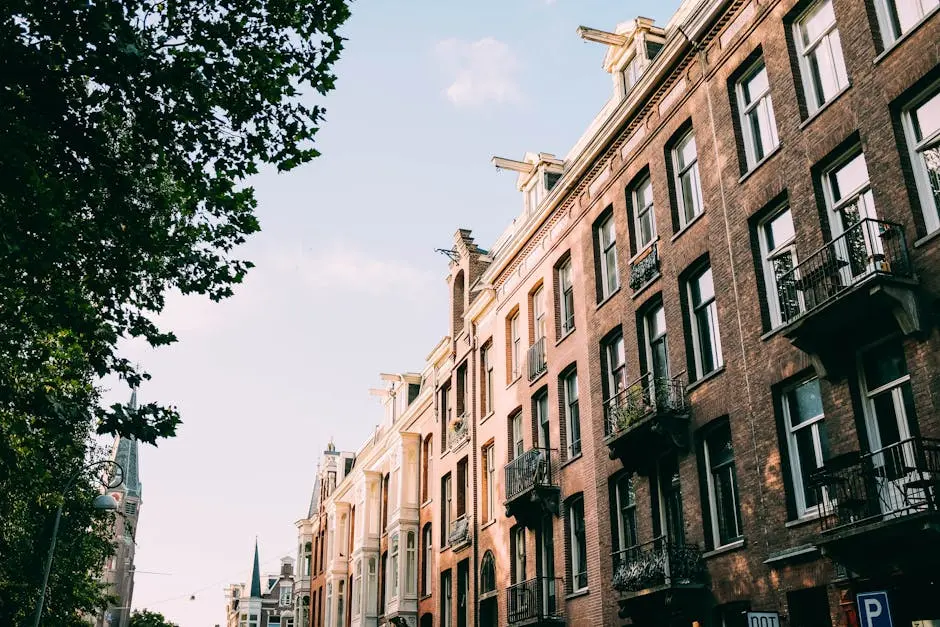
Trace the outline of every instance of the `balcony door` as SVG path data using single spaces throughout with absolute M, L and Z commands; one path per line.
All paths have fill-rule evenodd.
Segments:
M 655 400 L 668 403 L 669 383 L 670 376 L 668 358 L 666 326 L 663 306 L 659 304 L 644 317 L 644 326 L 646 345 L 647 370 L 652 379 L 650 387 L 655 393 Z
M 548 398 L 547 391 L 538 396 L 535 400 L 535 413 L 537 432 L 537 447 L 543 449 L 549 449 L 551 445 L 548 405 Z
M 656 499 L 654 503 L 653 519 L 654 533 L 657 537 L 661 537 L 672 546 L 679 546 L 685 543 L 682 507 L 682 499 L 679 475 L 678 460 L 675 454 L 670 454 L 663 457 L 658 461 L 655 476 Z
M 541 616 L 550 616 L 554 614 L 556 603 L 553 526 L 551 516 L 544 516 L 541 521 L 538 536 L 538 583 L 541 587 Z
M 913 396 L 909 375 L 901 344 L 890 340 L 864 352 L 861 357 L 861 387 L 863 392 L 866 426 L 879 505 L 883 514 L 891 515 L 909 508 L 909 504 L 926 502 L 921 489 L 910 486 L 923 470 L 923 461 L 919 459 L 917 442 L 913 439 L 915 418 Z
M 864 154 L 859 152 L 826 172 L 824 176 L 824 190 L 829 212 L 832 239 L 835 243 L 834 258 L 823 261 L 831 272 L 838 272 L 843 287 L 853 284 L 861 276 L 875 269 L 875 260 L 884 257 L 877 225 L 870 223 L 860 224 L 863 219 L 878 219 L 876 212 Z

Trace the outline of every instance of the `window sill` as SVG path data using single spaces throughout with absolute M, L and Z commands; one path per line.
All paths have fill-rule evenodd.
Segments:
M 819 548 L 812 544 L 808 544 L 797 547 L 794 547 L 773 553 L 762 563 L 769 565 L 780 563 L 819 557 Z
M 577 327 L 573 327 L 567 330 L 563 330 L 561 335 L 557 341 L 556 339 L 555 345 L 556 347 L 563 341 L 573 334 Z
M 914 248 L 918 248 L 925 245 L 929 243 L 940 236 L 940 229 L 936 229 L 930 233 L 914 242 L 913 245 Z
M 705 214 L 704 208 L 700 213 L 695 216 L 688 222 L 683 226 L 670 238 L 670 242 L 673 242 L 686 232 L 702 218 Z
M 570 457 L 565 461 L 561 464 L 560 468 L 564 468 L 583 457 L 583 452 Z
M 432 594 L 430 592 L 419 597 L 420 602 L 421 601 L 424 601 L 431 598 L 432 596 Z
M 439 553 L 443 553 L 450 550 L 452 545 L 448 544 L 441 547 L 440 546 Z
M 496 520 L 495 518 L 494 518 L 482 524 L 480 528 L 480 532 L 495 524 Z
M 519 375 L 517 375 L 507 384 L 506 388 L 507 390 L 511 388 L 517 382 L 522 378 L 520 373 Z
M 657 272 L 657 274 L 648 281 L 642 285 L 637 288 L 632 295 L 631 298 L 635 300 L 645 293 L 648 289 L 656 283 L 662 276 L 661 272 Z
M 766 332 L 759 337 L 760 341 L 765 341 L 779 334 L 782 330 L 789 325 L 781 324 L 777 326 Z
M 493 416 L 495 415 L 495 411 L 491 411 L 488 413 L 480 419 L 480 424 L 483 424 Z
M 548 372 L 547 363 L 545 368 L 540 374 L 533 378 L 528 380 L 528 383 L 530 386 L 536 383 L 541 379 L 547 375 Z
M 646 244 L 635 254 L 628 260 L 628 265 L 632 265 L 638 258 L 642 256 L 660 240 L 658 235 Z
M 419 507 L 419 508 L 423 508 L 428 506 L 432 504 L 433 503 L 433 499 L 428 499 L 422 503 Z
M 784 526 L 789 529 L 796 528 L 819 521 L 820 515 L 818 512 L 814 512 L 797 519 L 787 521 Z
M 724 365 L 710 372 L 693 382 L 689 383 L 686 389 L 689 393 L 698 387 L 722 374 L 725 370 L 725 366 Z
M 873 59 L 873 65 L 878 65 L 882 60 L 888 56 L 924 24 L 929 21 L 934 14 L 940 9 L 940 6 L 933 8 L 930 12 L 926 14 L 913 26 L 905 33 L 897 39 L 893 41 L 879 54 Z
M 746 547 L 746 541 L 745 537 L 727 544 L 719 547 L 710 551 L 704 552 L 701 558 L 706 559 L 735 551 L 740 549 Z
M 802 131 L 811 124 L 834 103 L 842 97 L 853 86 L 850 80 L 847 85 L 838 92 L 829 100 L 812 112 L 808 116 L 798 127 Z
M 585 587 L 585 588 L 571 592 L 565 596 L 565 600 L 571 600 L 580 597 L 588 595 L 590 591 L 589 587 Z
M 619 287 L 612 292 L 603 299 L 597 303 L 596 307 L 596 311 L 600 309 L 604 305 L 616 296 L 620 291 L 621 287 L 617 286 Z
M 738 180 L 738 184 L 741 184 L 753 175 L 758 170 L 780 152 L 782 146 L 782 142 L 778 142 L 777 146 L 769 152 L 761 159 L 754 164 L 743 174 L 742 174 Z

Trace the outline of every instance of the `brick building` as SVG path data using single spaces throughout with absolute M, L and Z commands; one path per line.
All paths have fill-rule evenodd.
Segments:
M 607 48 L 602 67 L 613 77 L 613 96 L 567 156 L 527 152 L 521 160 L 495 158 L 496 166 L 516 173 L 524 211 L 488 251 L 476 245 L 467 230 L 457 231 L 447 278 L 451 297 L 448 335 L 428 358 L 419 388 L 429 407 L 402 431 L 420 440 L 419 552 L 416 615 L 418 625 L 744 625 L 748 612 L 773 612 L 784 627 L 859 626 L 857 594 L 885 590 L 895 626 L 940 619 L 938 504 L 940 484 L 940 340 L 936 324 L 940 285 L 940 27 L 936 0 L 689 1 L 661 28 L 641 17 L 608 31 L 581 27 L 578 34 Z

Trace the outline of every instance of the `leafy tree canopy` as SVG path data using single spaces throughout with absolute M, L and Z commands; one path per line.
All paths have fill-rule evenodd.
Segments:
M 179 627 L 177 624 L 169 621 L 160 613 L 150 611 L 145 609 L 141 611 L 134 611 L 130 618 L 129 627 Z

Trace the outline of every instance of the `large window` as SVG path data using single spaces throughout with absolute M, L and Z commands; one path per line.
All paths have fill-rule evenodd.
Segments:
M 574 316 L 574 306 L 573 287 L 572 264 L 569 256 L 558 268 L 557 273 L 557 277 L 559 289 L 559 306 L 561 330 L 562 335 L 566 334 L 572 331 L 575 325 Z
M 622 333 L 618 332 L 604 341 L 602 345 L 605 384 L 607 385 L 607 398 L 613 398 L 626 387 L 626 372 L 624 342 Z
M 522 349 L 519 322 L 519 314 L 517 310 L 507 321 L 508 333 L 510 341 L 509 350 L 509 362 L 510 366 L 509 371 L 509 380 L 512 381 L 520 376 L 521 353 Z
M 596 228 L 596 236 L 598 248 L 598 261 L 600 281 L 600 300 L 605 299 L 619 289 L 619 275 L 616 242 L 616 233 L 613 214 L 609 214 Z
M 746 160 L 748 169 L 752 168 L 768 154 L 776 148 L 779 143 L 767 72 L 763 60 L 762 58 L 750 68 L 736 84 L 736 88 L 740 113 L 740 123 L 745 146 Z
M 452 612 L 452 572 L 449 568 L 441 573 L 441 587 L 440 602 L 441 616 L 440 620 L 441 627 L 452 627 L 453 623 Z
M 795 231 L 789 207 L 785 207 L 759 223 L 758 232 L 769 317 L 772 327 L 777 327 L 785 321 L 793 318 L 799 311 L 798 297 L 792 281 L 781 284 L 780 279 L 792 271 L 796 264 Z
M 361 612 L 361 600 L 362 578 L 362 561 L 358 559 L 355 563 L 354 574 L 351 585 L 351 602 L 353 618 L 358 617 Z
M 889 46 L 920 23 L 928 15 L 937 9 L 940 4 L 940 0 L 875 0 L 876 11 L 884 45 Z
M 782 406 L 786 436 L 786 441 L 796 512 L 799 517 L 814 515 L 818 510 L 818 494 L 811 484 L 810 477 L 814 471 L 822 467 L 829 456 L 828 439 L 818 379 L 814 378 L 802 382 L 784 391 L 782 398 Z
M 940 229 L 940 81 L 904 110 L 903 123 L 911 158 L 915 180 L 927 233 Z
M 799 58 L 801 74 L 809 112 L 813 112 L 829 101 L 849 84 L 842 52 L 839 32 L 837 28 L 831 0 L 820 0 L 810 7 L 794 24 L 794 37 Z
M 633 216 L 637 250 L 641 250 L 647 247 L 656 237 L 656 226 L 651 178 L 649 174 L 631 188 L 630 192 L 633 210 Z
M 431 594 L 432 578 L 433 573 L 432 564 L 433 547 L 432 536 L 432 524 L 429 522 L 425 524 L 422 533 L 422 548 L 423 552 L 422 561 L 422 577 L 421 592 L 422 596 Z
M 787 593 L 787 603 L 789 611 L 789 624 L 795 627 L 832 627 L 828 590 L 826 586 L 817 587 L 794 590 Z
M 510 458 L 513 459 L 520 456 L 525 452 L 524 447 L 524 439 L 522 421 L 522 411 L 517 411 L 510 419 L 510 435 L 512 443 Z
M 279 589 L 279 606 L 291 606 L 292 587 L 289 583 L 288 585 L 281 585 Z
M 468 457 L 466 456 L 457 462 L 457 488 L 456 517 L 461 519 L 466 513 L 467 508 L 468 478 Z
M 643 327 L 645 343 L 646 361 L 646 371 L 653 379 L 653 386 L 659 399 L 662 394 L 668 394 L 668 381 L 670 377 L 666 323 L 664 308 L 661 303 L 648 310 L 643 317 Z
M 547 449 L 551 447 L 550 432 L 550 427 L 548 407 L 548 398 L 547 391 L 543 391 L 533 398 L 533 411 L 537 435 L 537 447 L 543 449 Z
M 637 525 L 635 491 L 631 477 L 629 473 L 624 472 L 616 477 L 611 486 L 610 505 L 612 513 L 611 519 L 613 524 L 612 535 L 615 551 L 620 552 L 627 550 L 637 544 Z
M 481 392 L 481 415 L 486 416 L 493 412 L 494 406 L 494 379 L 493 374 L 494 370 L 492 354 L 492 342 L 488 342 L 481 350 L 482 389 Z
M 429 488 L 429 483 L 432 470 L 432 462 L 431 458 L 433 453 L 433 434 L 428 434 L 425 439 L 423 444 L 422 459 L 422 473 L 421 494 L 422 502 L 426 502 L 430 499 Z
M 389 571 L 387 576 L 390 583 L 389 590 L 389 598 L 397 598 L 399 591 L 399 534 L 395 533 L 391 538 L 390 547 L 390 560 Z
M 581 435 L 577 370 L 571 369 L 563 376 L 561 385 L 563 397 L 565 426 L 566 424 L 567 454 L 569 459 L 581 454 Z
M 414 595 L 416 591 L 417 546 L 416 545 L 416 531 L 406 531 L 405 558 L 405 593 L 409 595 Z
M 451 519 L 452 505 L 452 478 L 450 472 L 442 477 L 441 484 L 441 548 L 448 546 L 448 536 Z
M 824 191 L 829 211 L 834 238 L 850 228 L 861 220 L 867 218 L 877 218 L 864 153 L 858 152 L 825 172 L 824 177 Z M 840 253 L 849 256 L 849 262 L 856 262 L 853 250 L 844 250 Z M 844 246 L 853 249 L 856 241 L 860 237 L 850 237 L 848 242 Z M 854 267 L 849 270 L 854 274 L 860 269 Z
M 569 553 L 569 562 L 571 566 L 571 573 L 572 591 L 582 590 L 588 586 L 586 555 L 586 543 L 583 496 L 578 495 L 568 500 L 566 507 L 569 537 L 568 545 Z
M 742 530 L 740 516 L 740 507 L 730 426 L 728 420 L 724 420 L 708 429 L 704 439 L 704 461 L 708 470 L 706 475 L 711 532 L 712 548 L 723 546 L 742 538 Z
M 488 550 L 484 555 L 481 562 L 480 577 L 480 596 L 483 597 L 496 593 L 496 573 L 495 558 L 492 552 Z
M 346 583 L 345 579 L 340 579 L 337 583 L 337 604 L 336 627 L 344 627 L 346 614 L 345 601 L 345 589 Z
M 525 528 L 521 526 L 515 526 L 510 529 L 511 559 L 511 583 L 520 583 L 526 580 L 526 547 Z
M 482 450 L 483 470 L 483 486 L 484 490 L 483 509 L 483 521 L 487 522 L 495 519 L 496 511 L 496 480 L 495 451 L 493 442 L 484 446 Z
M 540 286 L 531 294 L 532 319 L 533 323 L 533 342 L 537 342 L 545 337 L 546 333 L 546 320 L 545 291 L 544 287 Z
M 697 379 L 723 366 L 723 361 L 712 271 L 709 266 L 690 277 L 688 284 L 688 296 L 691 310 L 690 315 L 692 333 L 695 373 Z
M 671 150 L 674 170 L 674 189 L 678 206 L 678 212 L 680 227 L 684 226 L 703 211 L 701 187 L 697 157 L 697 147 L 693 131 L 689 131 L 679 139 Z

